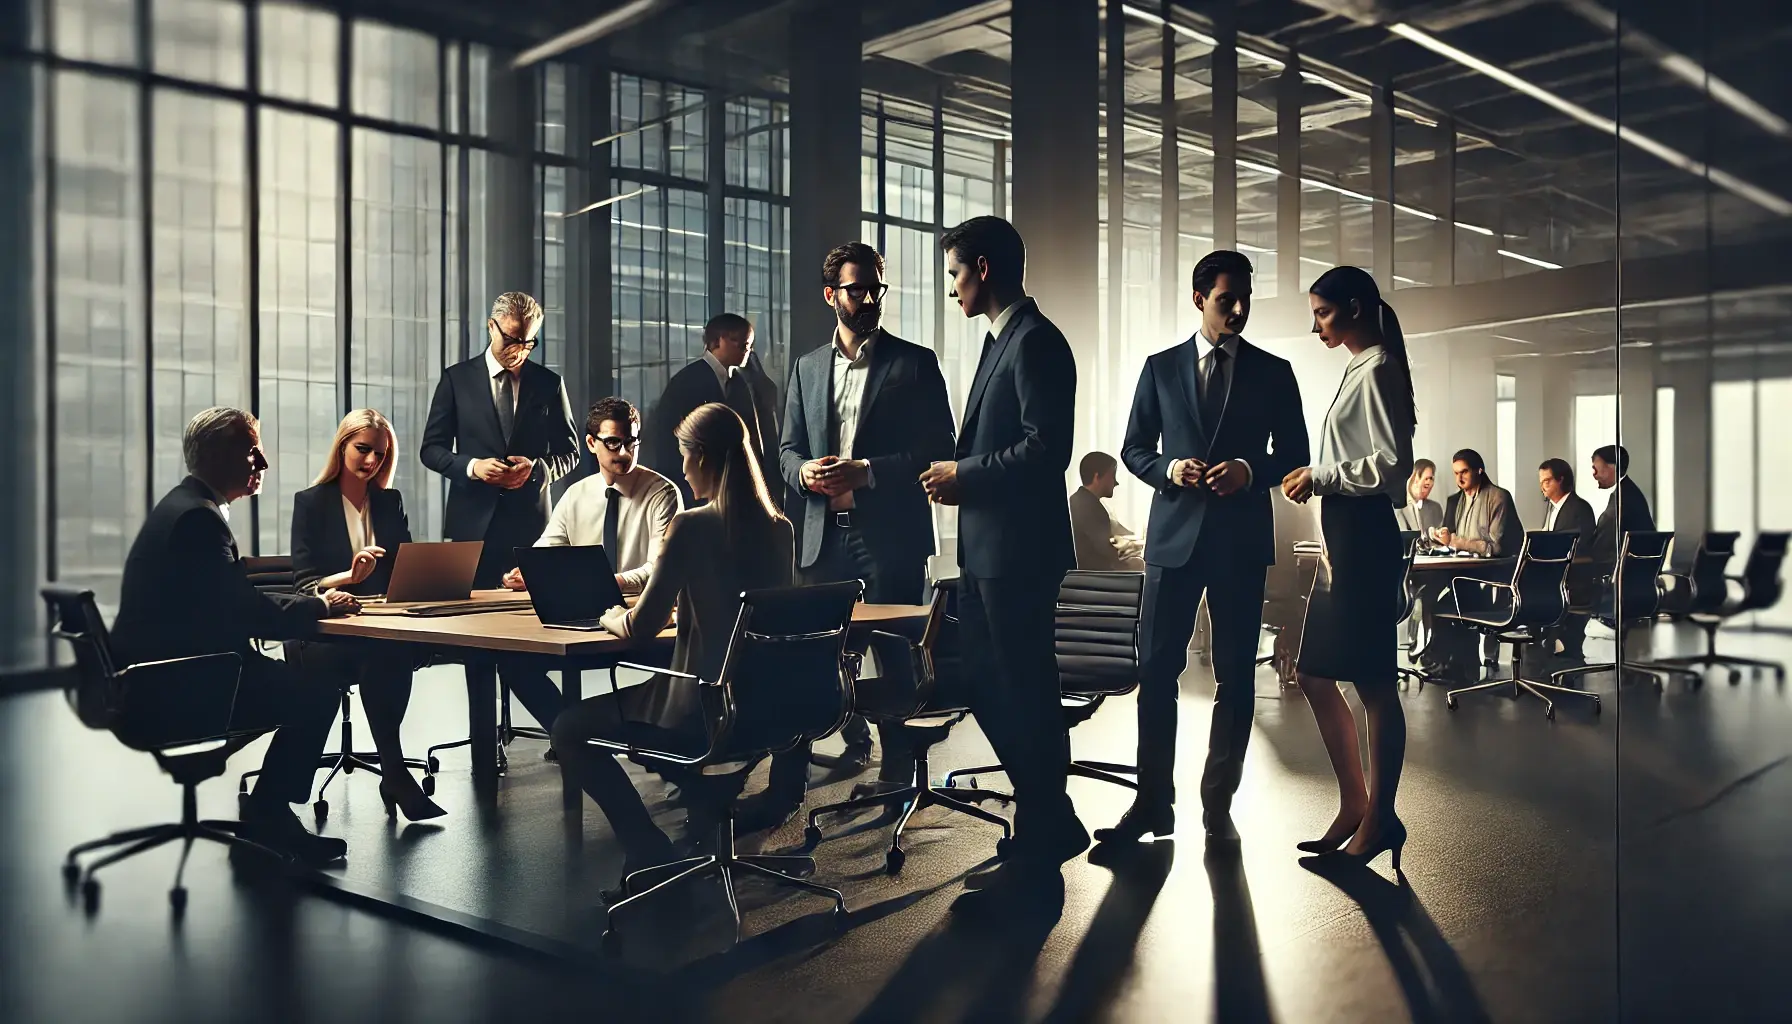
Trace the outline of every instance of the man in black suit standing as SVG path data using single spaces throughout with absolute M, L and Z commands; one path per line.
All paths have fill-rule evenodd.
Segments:
M 1309 463 L 1309 445 L 1298 386 L 1290 364 L 1241 338 L 1250 310 L 1253 267 L 1241 253 L 1221 249 L 1202 258 L 1192 274 L 1193 301 L 1202 318 L 1196 335 L 1149 358 L 1142 372 L 1125 431 L 1122 456 L 1129 470 L 1154 490 L 1146 536 L 1139 727 L 1139 789 L 1133 805 L 1115 826 L 1095 833 L 1101 842 L 1136 842 L 1148 834 L 1161 838 L 1173 831 L 1173 777 L 1179 685 L 1202 596 L 1206 597 L 1213 628 L 1212 657 L 1216 691 L 1201 791 L 1204 825 L 1210 842 L 1236 843 L 1229 807 L 1241 778 L 1253 718 L 1255 661 L 1267 570 L 1276 560 L 1271 494 L 1286 474 Z
M 1539 487 L 1546 504 L 1543 531 L 1575 532 L 1579 539 L 1577 557 L 1589 557 L 1596 521 L 1591 505 L 1575 492 L 1575 480 L 1572 468 L 1564 459 L 1550 458 L 1539 465 Z M 1587 617 L 1570 614 L 1545 645 L 1552 653 L 1556 642 L 1561 644 L 1563 656 L 1581 658 Z
M 497 298 L 487 322 L 490 345 L 481 355 L 447 368 L 432 400 L 420 448 L 420 462 L 449 480 L 444 535 L 448 540 L 484 541 L 474 584 L 479 589 L 497 588 L 506 572 L 516 565 L 513 548 L 531 546 L 543 531 L 549 515 L 549 485 L 573 471 L 579 460 L 579 441 L 567 395 L 560 375 L 528 357 L 536 346 L 544 314 L 536 300 L 523 292 L 507 292 Z
M 1072 456 L 1077 368 L 1069 342 L 1024 291 L 1025 244 L 1010 222 L 986 215 L 968 220 L 946 233 L 941 242 L 954 297 L 966 317 L 984 316 L 991 324 L 967 399 L 953 460 L 935 463 L 920 478 L 932 500 L 958 507 L 959 608 L 961 637 L 974 714 L 1013 782 L 1017 824 L 1014 848 L 985 891 L 1020 893 L 1013 883 L 1062 884 L 1059 866 L 1085 849 L 1089 840 L 1066 792 L 1069 745 L 1054 651 L 1054 609 L 1063 576 L 1076 565 L 1064 478 Z
M 751 322 L 736 313 L 722 313 L 712 318 L 704 327 L 704 354 L 673 375 L 648 417 L 642 449 L 642 462 L 679 486 L 685 508 L 693 507 L 695 499 L 682 470 L 683 459 L 674 434 L 680 423 L 700 406 L 720 401 L 734 409 L 746 423 L 751 447 L 759 457 L 773 502 L 783 505 L 783 488 L 773 483 L 780 479 L 777 449 L 779 435 L 777 385 L 766 375 L 760 362 L 752 358 L 755 338 Z
M 304 829 L 287 805 L 308 800 L 312 776 L 331 728 L 346 681 L 321 672 L 301 670 L 259 654 L 251 640 L 288 640 L 311 636 L 319 619 L 354 612 L 358 606 L 348 593 L 334 589 L 315 595 L 267 595 L 251 584 L 228 524 L 230 503 L 257 493 L 269 464 L 261 448 L 258 422 L 247 411 L 218 407 L 199 413 L 186 427 L 181 445 L 188 474 L 150 512 L 132 545 L 124 570 L 119 610 L 110 638 L 122 664 L 234 651 L 242 663 L 230 724 L 232 732 L 276 729 L 245 810 L 242 835 L 315 867 L 341 858 L 347 850 L 343 840 L 315 836 Z M 181 718 L 178 706 L 163 709 L 173 721 Z
M 1592 470 L 1597 486 L 1602 490 L 1618 489 L 1618 494 L 1609 500 L 1598 518 L 1591 541 L 1584 553 L 1608 573 L 1616 563 L 1624 533 L 1651 531 L 1655 529 L 1651 508 L 1642 490 L 1628 475 L 1628 452 L 1622 445 L 1606 445 L 1596 450 L 1591 459 Z
M 871 245 L 853 241 L 830 250 L 823 263 L 823 298 L 835 311 L 838 323 L 831 343 L 799 358 L 789 381 L 781 449 L 781 476 L 802 502 L 797 568 L 805 585 L 862 579 L 869 603 L 913 604 L 924 600 L 926 560 L 936 552 L 931 506 L 918 478 L 929 465 L 953 456 L 954 428 L 948 390 L 935 353 L 881 330 L 884 259 Z M 795 812 L 804 795 L 808 749 L 804 747 L 774 757 L 766 812 L 754 817 L 750 827 L 774 826 Z M 912 759 L 885 743 L 880 779 L 905 784 L 911 781 Z M 848 759 L 862 765 L 869 748 L 869 730 L 856 716 L 847 725 Z

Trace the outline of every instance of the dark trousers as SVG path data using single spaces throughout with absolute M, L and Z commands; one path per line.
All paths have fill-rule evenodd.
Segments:
M 926 586 L 924 557 L 909 559 L 876 556 L 864 532 L 855 526 L 838 526 L 834 514 L 828 514 L 820 552 L 814 565 L 799 571 L 804 586 L 861 579 L 865 585 L 865 600 L 870 603 L 912 604 L 921 601 Z M 799 800 L 806 789 L 810 744 L 802 744 L 773 756 L 768 791 Z M 880 779 L 907 782 L 912 767 L 888 732 L 880 726 L 878 735 L 884 753 Z M 869 744 L 869 731 L 863 719 L 853 715 L 842 730 L 849 744 Z
M 1018 839 L 1079 826 L 1066 790 L 1070 746 L 1054 649 L 1054 614 L 1062 573 L 1036 573 L 988 578 L 964 570 L 957 585 L 961 648 L 972 711 L 1013 784 Z
M 321 667 L 298 667 L 251 652 L 243 656 L 242 669 L 230 722 L 231 731 L 275 730 L 261 765 L 261 773 L 254 786 L 252 800 L 282 804 L 308 802 L 314 774 L 349 680 Z
M 1138 694 L 1138 733 L 1139 801 L 1167 806 L 1174 802 L 1174 774 L 1179 686 L 1201 599 L 1206 594 L 1212 627 L 1211 658 L 1217 685 L 1201 791 L 1204 810 L 1227 812 L 1240 781 L 1253 720 L 1255 662 L 1265 585 L 1265 567 L 1229 565 L 1227 560 L 1211 557 L 1199 546 L 1188 564 L 1180 567 L 1147 566 L 1143 598 L 1141 685 Z
M 507 492 L 500 497 L 482 538 L 456 538 L 457 539 L 480 539 L 484 541 L 473 585 L 474 589 L 498 589 L 505 573 L 518 564 L 514 552 L 515 548 L 532 546 L 540 536 L 546 525 L 538 504 L 523 495 L 534 493 L 526 486 L 514 492 Z
M 646 723 L 648 706 L 660 682 L 654 681 L 586 699 L 560 714 L 551 726 L 551 739 L 560 759 L 562 770 L 570 774 L 600 807 L 622 847 L 630 870 L 670 859 L 671 840 L 654 822 L 640 794 L 613 753 L 587 744 L 589 738 L 620 740 L 625 736 L 643 747 L 669 750 L 700 749 L 705 739 L 701 717 L 675 723 L 669 728 Z M 661 771 L 662 776 L 684 783 L 676 772 Z
M 361 700 L 370 728 L 374 730 L 390 729 L 395 735 L 407 710 L 412 688 L 413 672 L 419 666 L 419 659 L 408 651 L 383 644 L 371 645 L 331 642 L 298 641 L 285 644 L 287 661 L 307 674 L 322 673 L 359 687 Z

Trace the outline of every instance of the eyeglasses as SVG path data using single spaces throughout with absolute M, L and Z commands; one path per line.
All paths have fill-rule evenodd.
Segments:
M 848 283 L 833 286 L 837 292 L 843 292 L 851 299 L 856 302 L 863 302 L 869 297 L 881 302 L 889 289 L 889 285 L 884 283 L 874 284 Z
M 491 329 L 496 332 L 506 348 L 521 347 L 526 351 L 532 351 L 538 344 L 537 340 L 517 338 L 507 335 L 493 318 L 488 318 Z
M 632 450 L 638 448 L 641 443 L 641 437 L 603 436 L 595 439 L 609 452 L 617 453 L 626 448 Z
M 261 447 L 257 445 L 250 448 L 249 455 L 250 464 L 252 472 L 260 472 L 269 469 L 270 465 Z

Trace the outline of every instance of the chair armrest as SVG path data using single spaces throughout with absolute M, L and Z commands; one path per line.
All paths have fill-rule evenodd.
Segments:
M 1515 589 L 1511 584 L 1495 582 L 1472 577 L 1459 577 L 1452 578 L 1451 589 L 1457 615 L 1467 616 L 1475 606 L 1464 601 L 1467 586 L 1485 590 L 1489 588 L 1511 592 Z M 1492 610 L 1491 601 L 1476 610 Z
M 902 636 L 882 631 L 873 631 L 868 639 L 868 649 L 875 652 L 884 679 L 894 679 L 897 686 L 903 686 L 914 696 L 910 716 L 926 707 L 932 696 L 936 681 L 930 651 Z
M 202 742 L 228 735 L 241 673 L 242 656 L 232 651 L 132 664 L 114 676 L 116 717 L 111 730 L 130 746 L 143 747 Z
M 688 766 L 702 763 L 714 754 L 715 746 L 715 736 L 711 735 L 710 749 L 695 757 L 641 747 L 627 736 L 627 726 L 635 720 L 624 717 L 618 707 L 617 712 L 618 719 L 624 726 L 624 738 L 621 744 L 605 743 L 599 744 L 613 749 L 619 746 L 625 749 L 629 757 L 645 756 L 655 760 Z M 652 666 L 628 662 L 619 662 L 609 667 L 608 676 L 611 696 L 618 693 L 617 672 L 623 668 L 676 679 L 690 680 L 700 687 L 715 687 L 719 684 L 705 682 L 699 676 L 659 666 Z

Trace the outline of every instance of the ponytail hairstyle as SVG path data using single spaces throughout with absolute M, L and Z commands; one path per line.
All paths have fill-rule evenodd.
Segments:
M 785 518 L 771 502 L 760 465 L 749 449 L 749 437 L 743 420 L 734 410 L 722 403 L 708 403 L 696 409 L 681 422 L 675 431 L 680 447 L 694 453 L 707 472 L 716 474 L 717 482 L 712 500 L 723 520 L 730 548 L 762 534 L 765 528 Z
M 1416 401 L 1413 388 L 1411 367 L 1403 331 L 1393 307 L 1384 301 L 1371 274 L 1355 266 L 1341 265 L 1324 272 L 1312 285 L 1308 291 L 1342 310 L 1349 311 L 1353 302 L 1358 307 L 1354 319 L 1362 328 L 1372 330 L 1377 334 L 1390 359 L 1399 369 L 1405 379 L 1406 423 L 1410 432 L 1416 435 Z

